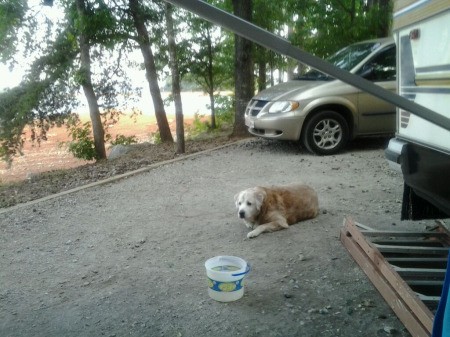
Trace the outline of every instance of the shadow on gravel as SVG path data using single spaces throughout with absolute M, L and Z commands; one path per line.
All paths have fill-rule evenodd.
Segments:
M 344 151 L 347 152 L 361 151 L 370 150 L 376 150 L 378 149 L 383 150 L 387 148 L 389 141 L 393 136 L 384 136 L 382 137 L 365 137 L 356 139 L 350 142 L 349 143 Z
M 260 138 L 255 138 L 244 144 L 244 146 L 255 150 L 268 152 L 269 153 L 274 153 L 281 152 L 285 154 L 299 155 L 302 154 L 310 154 L 307 150 L 302 147 L 299 142 L 276 140 L 271 140 Z M 388 145 L 389 141 L 393 136 L 384 136 L 382 137 L 368 137 L 358 138 L 348 143 L 346 147 L 341 153 L 358 152 L 369 150 L 384 150 Z

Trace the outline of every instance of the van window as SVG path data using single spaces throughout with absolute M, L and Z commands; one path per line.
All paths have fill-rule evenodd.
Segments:
M 375 50 L 380 47 L 380 43 L 367 42 L 365 43 L 359 43 L 348 46 L 338 52 L 327 59 L 331 63 L 341 69 L 349 71 L 359 64 L 362 60 L 368 56 Z
M 385 81 L 394 81 L 396 78 L 396 50 L 395 46 L 393 46 L 383 51 L 372 59 L 366 64 L 364 65 L 358 73 L 366 79 L 372 81 L 376 82 Z
M 350 71 L 356 66 L 364 59 L 370 55 L 375 50 L 380 47 L 380 42 L 364 42 L 350 45 L 340 50 L 336 53 L 326 59 L 330 63 L 339 68 L 345 70 Z M 311 69 L 311 70 L 302 75 L 295 78 L 297 80 L 316 80 L 327 81 L 335 79 L 315 69 Z M 395 61 L 394 63 L 394 73 L 395 71 Z M 395 60 L 395 54 L 394 56 L 394 62 Z

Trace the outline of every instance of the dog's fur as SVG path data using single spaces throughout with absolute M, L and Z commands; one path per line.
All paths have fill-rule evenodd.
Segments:
M 287 228 L 291 225 L 303 220 L 313 218 L 318 215 L 318 197 L 316 192 L 310 187 L 305 185 L 295 184 L 296 185 L 265 187 L 255 187 L 244 190 L 238 193 L 234 196 L 236 208 L 238 209 L 238 217 L 244 220 L 247 227 L 253 230 L 247 234 L 247 238 L 253 238 L 264 232 L 272 232 Z

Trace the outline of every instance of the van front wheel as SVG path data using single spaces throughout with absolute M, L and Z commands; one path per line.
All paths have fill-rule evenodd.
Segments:
M 349 138 L 349 128 L 345 118 L 335 111 L 321 111 L 314 114 L 314 116 L 307 121 L 302 133 L 301 140 L 306 149 L 314 154 L 323 155 L 331 155 L 336 153 L 342 149 L 346 144 Z

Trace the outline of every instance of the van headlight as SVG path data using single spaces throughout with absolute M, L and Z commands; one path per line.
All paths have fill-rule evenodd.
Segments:
M 295 101 L 274 101 L 269 108 L 268 113 L 283 113 L 292 111 L 298 108 L 299 107 L 299 103 Z

